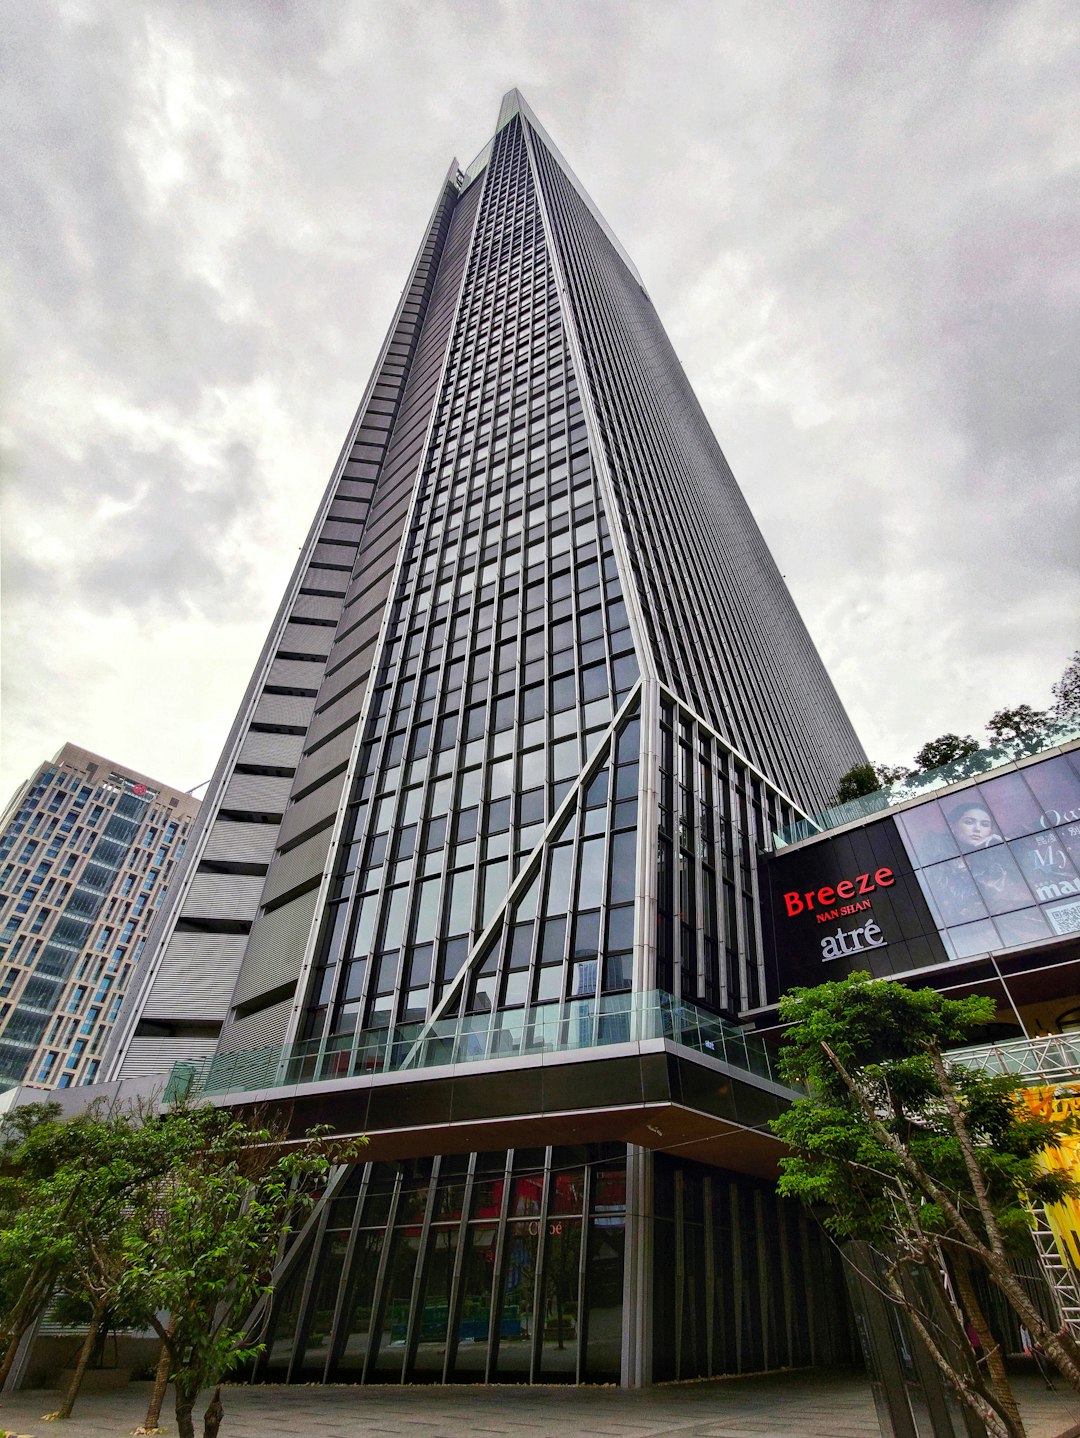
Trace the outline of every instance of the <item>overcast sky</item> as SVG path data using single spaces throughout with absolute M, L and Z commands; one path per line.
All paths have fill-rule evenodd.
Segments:
M 0 797 L 68 739 L 184 789 L 209 777 L 300 543 L 336 457 L 451 156 L 467 162 L 492 133 L 502 92 L 518 84 L 636 262 L 869 753 L 894 763 L 943 730 L 975 731 L 1005 703 L 1042 704 L 1080 638 L 1078 583 L 1080 9 L 1073 0 L 1024 3 L 627 0 L 506 0 L 502 3 L 297 0 L 19 0 L 4 7 L 4 289 L 3 764 Z

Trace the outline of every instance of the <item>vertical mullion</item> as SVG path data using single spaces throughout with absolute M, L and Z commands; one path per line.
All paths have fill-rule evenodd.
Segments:
M 347 1336 L 340 1331 L 344 1320 L 345 1306 L 360 1228 L 361 1218 L 373 1167 L 372 1163 L 366 1163 L 364 1168 L 344 1257 L 328 1343 L 328 1350 L 322 1381 L 327 1384 L 338 1361 Z

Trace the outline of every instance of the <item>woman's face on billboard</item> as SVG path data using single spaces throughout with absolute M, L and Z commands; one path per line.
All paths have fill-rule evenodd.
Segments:
M 952 823 L 953 830 L 962 846 L 972 848 L 982 846 L 994 833 L 994 824 L 989 812 L 981 806 L 971 806 L 963 811 Z

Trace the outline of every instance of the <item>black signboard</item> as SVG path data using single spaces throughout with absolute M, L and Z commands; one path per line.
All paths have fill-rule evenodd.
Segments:
M 764 923 L 769 1000 L 795 985 L 812 985 L 862 969 L 882 978 L 954 960 L 1020 948 L 1055 936 L 1080 932 L 1080 750 L 1047 758 L 861 825 L 844 833 L 767 857 L 763 862 Z

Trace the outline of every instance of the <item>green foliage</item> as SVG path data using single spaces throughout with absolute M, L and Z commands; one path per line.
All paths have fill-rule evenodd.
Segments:
M 176 1112 L 170 1121 L 181 1134 L 188 1159 L 143 1188 L 131 1217 L 125 1291 L 152 1311 L 168 1312 L 167 1327 L 156 1315 L 150 1319 L 169 1351 L 180 1434 L 190 1431 L 190 1407 L 201 1388 L 215 1386 L 236 1364 L 251 1360 L 261 1349 L 248 1335 L 246 1321 L 257 1299 L 269 1293 L 273 1268 L 287 1235 L 312 1205 L 333 1164 L 355 1161 L 362 1141 L 332 1142 L 316 1129 L 294 1142 L 284 1133 L 224 1110 L 198 1109 Z
M 1035 735 L 1045 727 L 1049 716 L 1045 711 L 1037 711 L 1027 704 L 1021 704 L 1011 708 L 1003 708 L 994 713 L 987 722 L 985 726 L 988 735 L 994 745 L 1009 740 L 1019 740 Z
M 877 791 L 881 786 L 876 774 L 874 766 L 869 762 L 852 766 L 840 779 L 836 793 L 836 804 L 843 804 Z
M 837 789 L 835 803 L 842 804 L 878 791 L 882 788 L 898 782 L 908 777 L 909 771 L 902 766 L 891 766 L 866 762 L 854 766 L 842 776 Z
M 1080 650 L 1077 650 L 1071 657 L 1060 679 L 1051 686 L 1054 702 L 1051 712 L 1054 719 L 1060 722 L 1074 721 L 1080 719 Z
M 979 750 L 979 743 L 971 736 L 962 736 L 949 732 L 924 744 L 915 756 L 914 762 L 918 771 L 924 772 L 961 761 Z
M 979 1242 L 992 1247 L 995 1227 L 1008 1245 L 1020 1243 L 1030 1227 L 1029 1201 L 1053 1202 L 1078 1190 L 1064 1174 L 1043 1171 L 1038 1152 L 1071 1128 L 1069 1121 L 1048 1122 L 1018 1107 L 1014 1080 L 950 1062 L 945 1051 L 966 1042 L 993 1017 L 993 1002 L 986 998 L 947 999 L 931 989 L 917 990 L 856 974 L 840 981 L 794 991 L 781 1001 L 781 1018 L 790 1025 L 780 1065 L 786 1077 L 810 1089 L 772 1127 L 797 1155 L 782 1161 L 781 1193 L 829 1208 L 823 1222 L 836 1236 L 894 1244 L 913 1223 L 925 1234 L 970 1245 L 972 1231 Z M 994 1219 L 989 1223 L 973 1189 L 969 1158 L 974 1149 Z
M 352 1161 L 358 1150 L 357 1142 L 333 1144 L 316 1131 L 295 1141 L 259 1122 L 223 1109 L 176 1106 L 168 1112 L 93 1109 L 63 1122 L 45 1105 L 18 1109 L 0 1121 L 0 1340 L 8 1353 L 50 1293 L 71 1316 L 89 1316 L 96 1325 L 109 1318 L 158 1328 L 169 1349 L 182 1433 L 190 1431 L 190 1405 L 201 1386 L 216 1384 L 234 1363 L 254 1355 L 243 1325 L 257 1296 L 268 1291 L 274 1259 L 291 1227 L 311 1204 L 332 1163 Z

